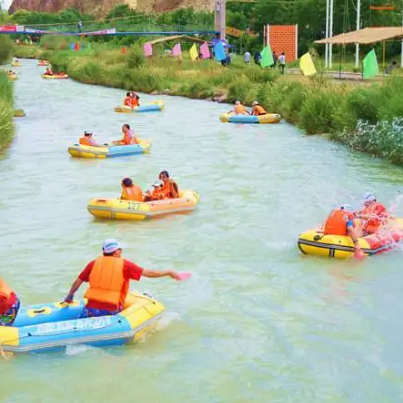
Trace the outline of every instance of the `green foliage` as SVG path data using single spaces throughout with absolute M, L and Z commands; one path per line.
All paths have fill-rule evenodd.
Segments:
M 69 42 L 67 38 L 63 36 L 43 35 L 40 40 L 40 42 L 41 46 L 48 50 L 58 50 L 62 49 L 63 43 L 66 47 L 68 43 Z
M 14 50 L 14 43 L 10 38 L 8 35 L 0 35 L 0 64 L 5 64 L 9 62 L 12 58 L 12 57 Z
M 127 59 L 127 67 L 131 69 L 135 68 L 135 69 L 140 67 L 145 64 L 145 59 L 142 48 L 139 46 L 133 46 L 130 50 Z
M 0 72 L 0 150 L 4 149 L 4 148 L 11 140 L 13 136 L 14 132 L 13 115 L 14 117 L 13 102 L 13 86 L 11 82 L 8 78 L 5 72 Z

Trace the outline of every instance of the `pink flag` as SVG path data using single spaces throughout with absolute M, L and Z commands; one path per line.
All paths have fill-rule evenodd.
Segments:
M 145 56 L 148 57 L 153 55 L 153 51 L 152 46 L 150 43 L 145 43 L 143 47 L 144 53 Z
M 175 57 L 181 56 L 182 53 L 181 48 L 181 44 L 179 43 L 175 45 L 172 49 L 172 56 Z
M 200 48 L 201 54 L 203 59 L 209 59 L 210 57 L 210 53 L 209 48 L 207 42 L 205 42 Z

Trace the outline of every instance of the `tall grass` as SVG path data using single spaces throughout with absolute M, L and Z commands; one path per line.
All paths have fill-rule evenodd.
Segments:
M 0 35 L 0 64 L 7 64 L 12 58 L 12 57 L 14 50 L 14 43 L 10 38 L 8 35 Z
M 13 85 L 4 72 L 0 72 L 0 150 L 2 150 L 9 144 L 13 137 L 14 132 L 13 115 L 14 117 L 13 100 Z

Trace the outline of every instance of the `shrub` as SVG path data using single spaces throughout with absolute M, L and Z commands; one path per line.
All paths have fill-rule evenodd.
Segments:
M 145 58 L 143 54 L 143 51 L 140 46 L 135 46 L 130 49 L 127 59 L 127 67 L 131 69 L 136 68 L 143 66 L 145 62 Z
M 14 132 L 13 115 L 14 117 L 13 102 L 13 86 L 7 76 L 5 72 L 0 72 L 0 150 L 4 148 L 11 140 L 13 136 Z
M 12 57 L 14 50 L 14 44 L 13 42 L 8 35 L 0 35 L 0 64 L 7 64 L 12 58 Z

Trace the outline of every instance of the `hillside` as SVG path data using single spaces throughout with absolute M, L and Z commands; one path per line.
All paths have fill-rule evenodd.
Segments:
M 196 10 L 214 10 L 214 0 L 51 0 L 13 0 L 9 10 L 10 14 L 22 9 L 30 11 L 40 11 L 44 12 L 55 13 L 68 8 L 77 8 L 81 13 L 94 14 L 100 17 L 105 15 L 115 6 L 121 4 L 129 4 L 131 8 L 146 12 L 162 12 L 171 11 L 179 8 L 192 7 Z

